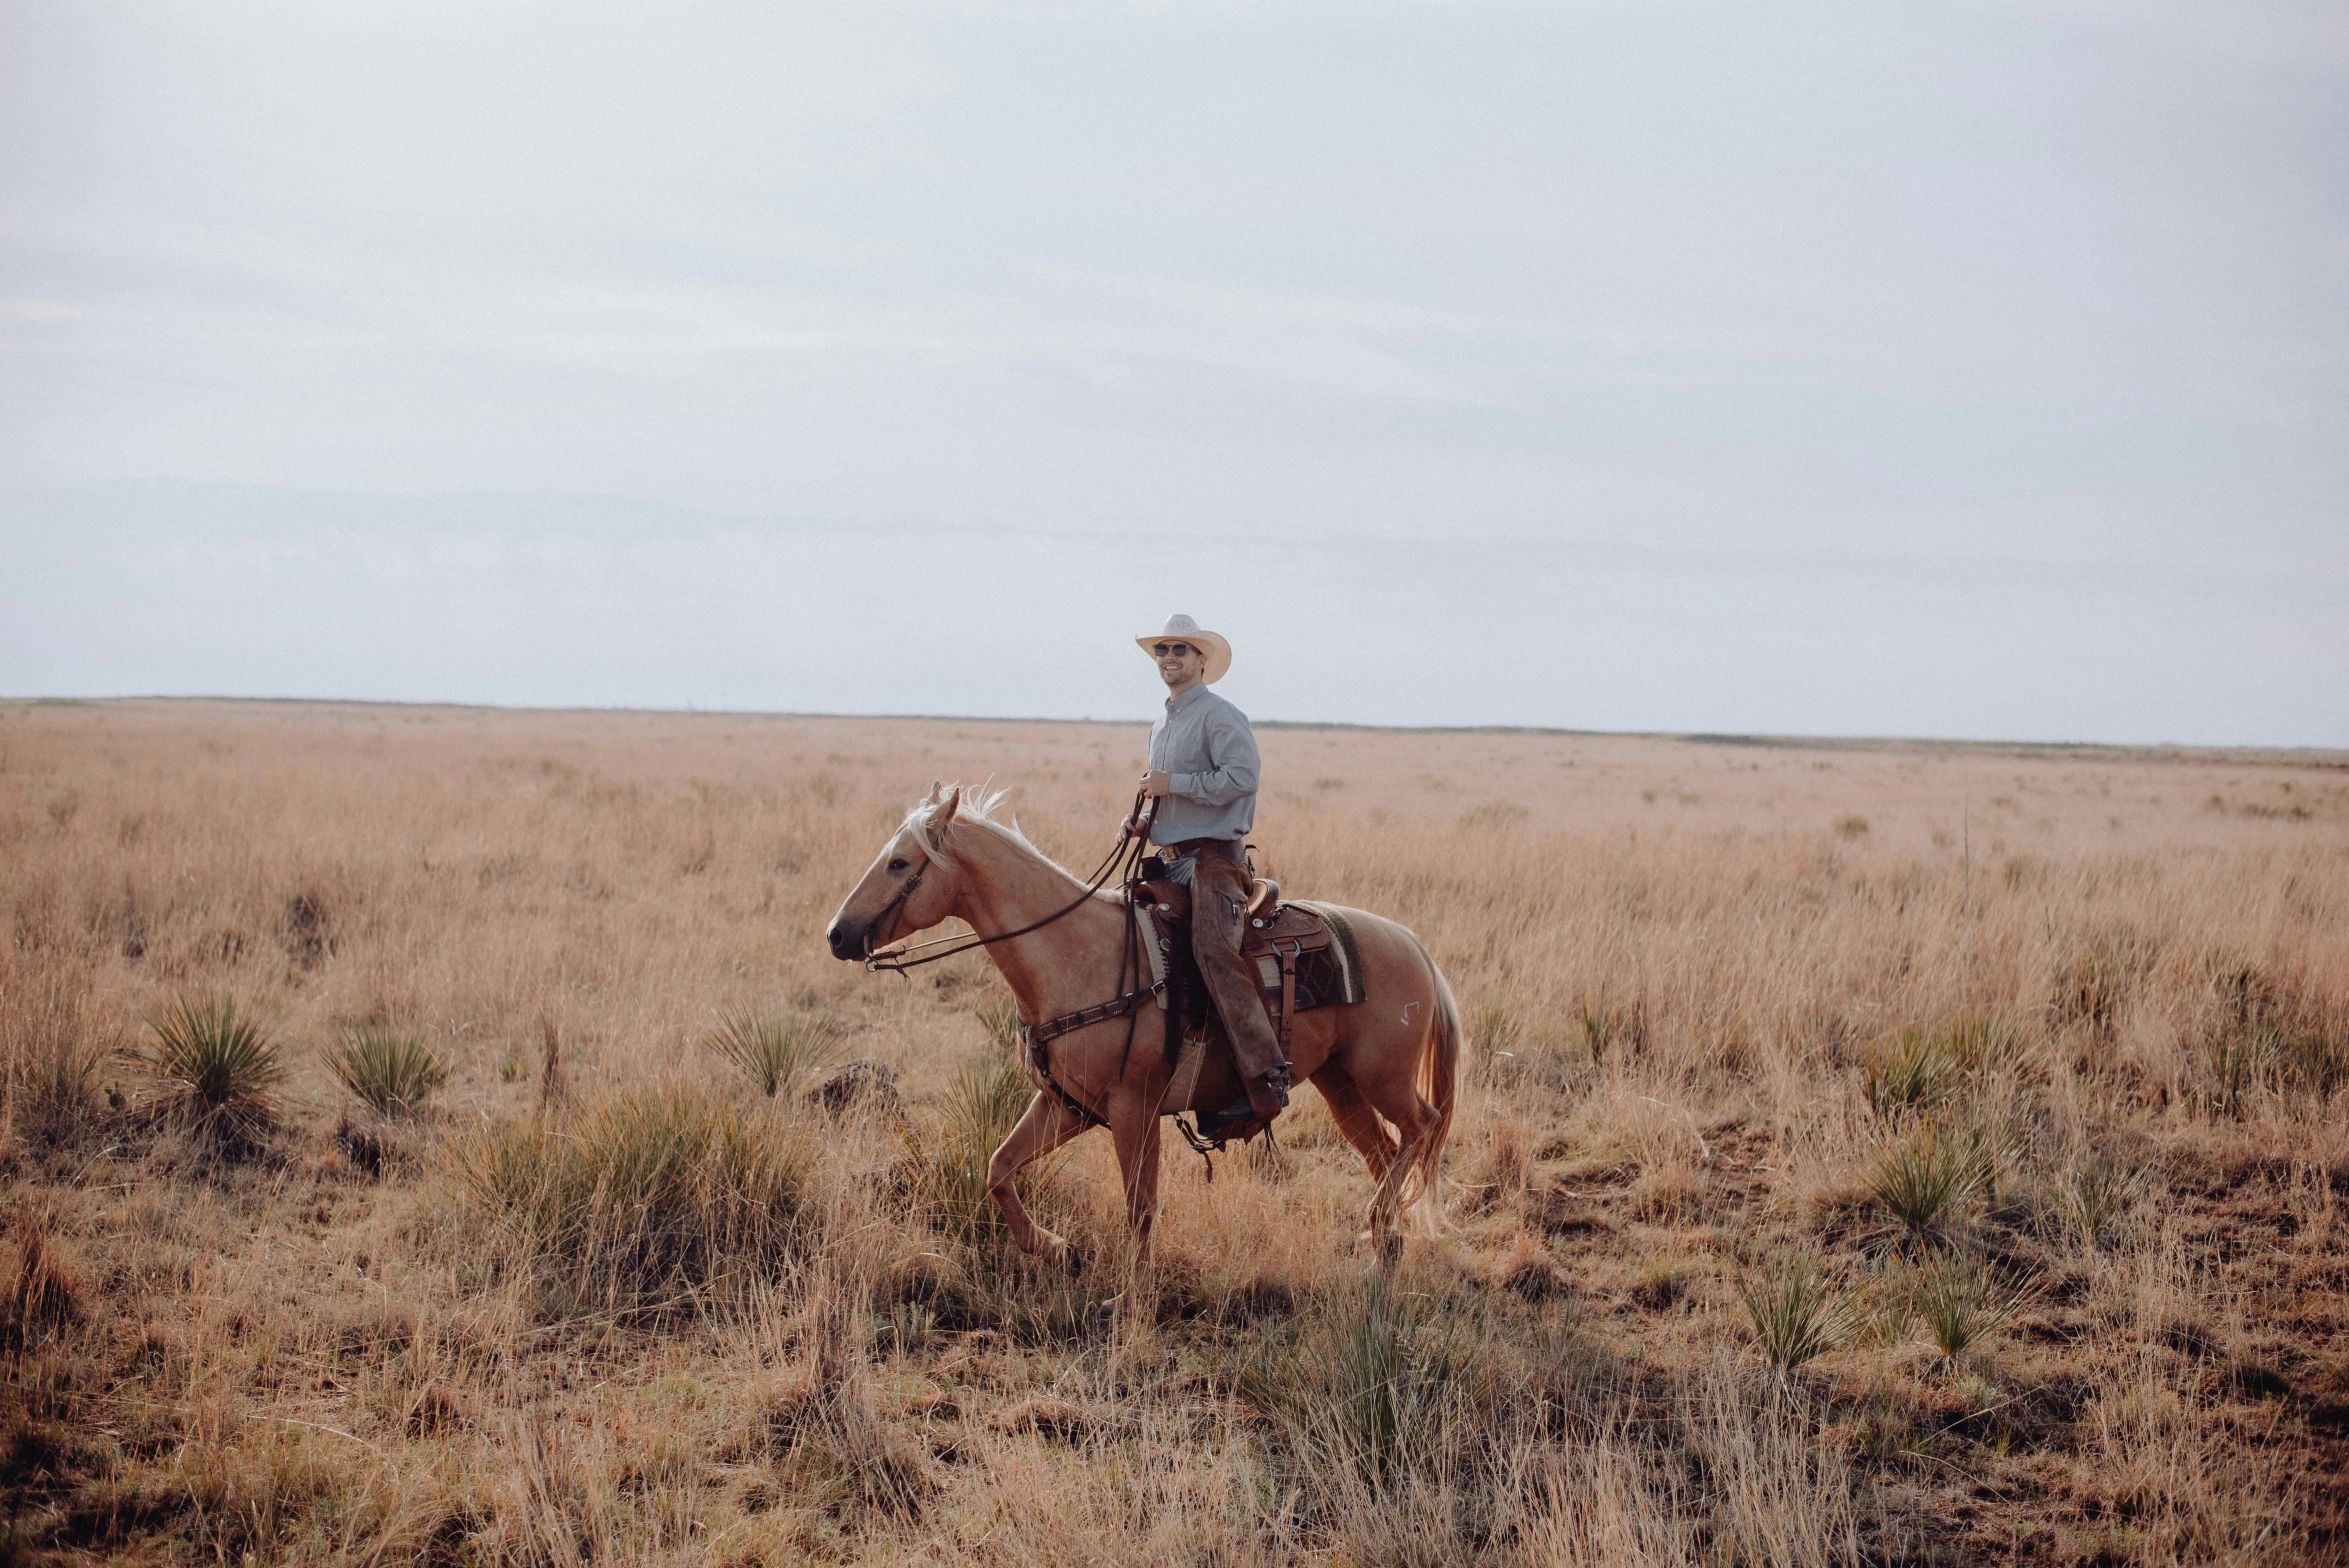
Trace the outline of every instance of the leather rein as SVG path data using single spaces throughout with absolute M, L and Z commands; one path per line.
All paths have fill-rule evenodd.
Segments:
M 975 931 L 938 938 L 890 951 L 873 951 L 869 934 L 864 966 L 868 972 L 903 972 L 1040 930 L 1083 907 L 1127 862 L 1140 860 L 1138 844 L 1144 840 L 1156 809 L 1156 800 L 1137 793 L 1134 806 L 1121 827 L 1119 838 L 1077 898 L 1060 909 L 1016 929 L 981 937 Z M 890 927 L 881 940 L 884 945 L 894 939 L 906 905 L 935 861 L 927 859 L 874 919 L 877 928 L 885 915 Z M 915 957 L 925 949 L 943 946 L 948 950 Z
M 1074 913 L 1122 870 L 1128 883 L 1137 879 L 1157 801 L 1138 792 L 1117 840 L 1077 898 L 1060 909 L 1016 929 L 987 936 L 971 932 L 926 941 L 893 950 L 874 951 L 867 937 L 866 971 L 899 973 L 1031 933 Z M 1118 983 L 1122 993 L 1114 999 L 1031 1025 L 1021 1021 L 1019 1031 L 1032 1067 L 1066 1110 L 1088 1125 L 1107 1125 L 1106 1119 L 1074 1096 L 1052 1073 L 1046 1046 L 1051 1039 L 1121 1016 L 1130 1020 L 1119 1072 L 1121 1081 L 1130 1056 L 1141 1007 L 1155 994 L 1148 986 L 1125 992 L 1129 976 L 1139 981 L 1144 971 L 1139 932 L 1132 919 L 1126 920 Z M 934 862 L 926 859 L 874 921 L 876 929 L 885 915 L 889 922 L 884 944 L 894 939 L 907 903 Z

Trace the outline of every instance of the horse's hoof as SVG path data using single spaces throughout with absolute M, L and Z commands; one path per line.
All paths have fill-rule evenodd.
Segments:
M 1083 1254 L 1075 1247 L 1064 1247 L 1062 1260 L 1071 1278 L 1081 1276 L 1084 1270 L 1085 1262 Z

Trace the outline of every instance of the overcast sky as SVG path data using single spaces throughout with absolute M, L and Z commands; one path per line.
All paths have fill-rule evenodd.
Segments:
M 1127 638 L 1184 609 L 1237 645 L 1227 693 L 1260 718 L 2349 746 L 2349 7 L 2336 0 L 1727 3 L 646 6 L 304 3 L 0 7 L 0 694 L 202 693 L 1053 716 L 1147 716 L 1155 679 Z

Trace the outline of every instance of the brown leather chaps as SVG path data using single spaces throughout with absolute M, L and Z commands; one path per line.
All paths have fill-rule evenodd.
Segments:
M 1232 841 L 1203 839 L 1174 844 L 1175 853 L 1192 857 L 1192 944 L 1196 962 L 1232 1043 L 1239 1071 L 1244 1079 L 1257 1079 L 1272 1071 L 1288 1069 L 1255 979 L 1241 954 L 1251 879 L 1240 845 Z

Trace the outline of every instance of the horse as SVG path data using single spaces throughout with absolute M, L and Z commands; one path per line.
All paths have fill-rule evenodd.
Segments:
M 1129 914 L 1122 890 L 1094 889 L 1051 860 L 995 812 L 1005 796 L 938 784 L 907 816 L 839 907 L 825 934 L 830 953 L 843 961 L 870 961 L 883 946 L 958 917 L 981 939 L 1013 995 L 1023 1030 L 1117 998 L 1123 986 Z M 1290 1045 L 1294 1077 L 1313 1084 L 1375 1183 L 1365 1234 L 1383 1262 L 1401 1255 L 1398 1217 L 1410 1213 L 1432 1228 L 1440 1163 L 1455 1109 L 1463 1029 L 1448 983 L 1414 932 L 1377 914 L 1347 909 L 1360 957 L 1366 1000 L 1296 1014 Z M 1097 1125 L 1109 1127 L 1120 1169 L 1134 1264 L 1146 1264 L 1157 1214 L 1161 1116 L 1230 1105 L 1244 1092 L 1228 1051 L 1209 1052 L 1181 1104 L 1165 1104 L 1175 1074 L 1165 1037 L 1167 1013 L 1146 1000 L 1022 1053 L 1037 1094 L 989 1162 L 988 1187 L 1018 1248 L 1079 1271 L 1085 1261 L 1064 1239 L 1032 1220 L 1014 1188 L 1019 1171 Z

